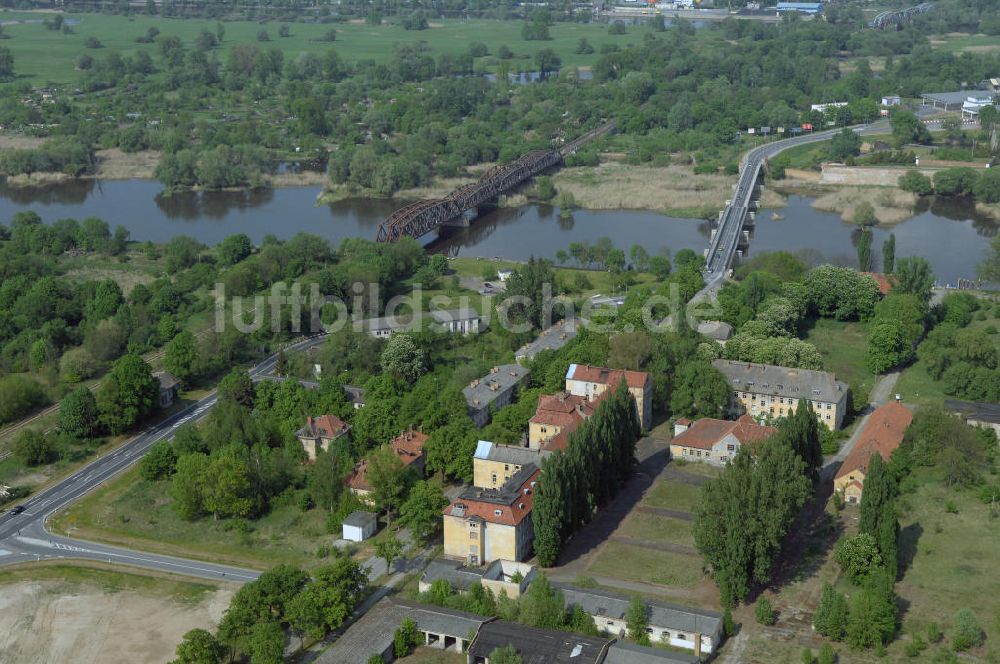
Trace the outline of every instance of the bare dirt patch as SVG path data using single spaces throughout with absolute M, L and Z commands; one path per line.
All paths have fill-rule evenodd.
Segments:
M 0 149 L 31 149 L 38 148 L 48 140 L 44 138 L 26 136 L 17 134 L 15 135 L 0 135 Z
M 150 150 L 128 153 L 116 148 L 96 151 L 98 162 L 96 177 L 103 179 L 114 180 L 138 178 L 152 179 L 156 168 L 162 156 L 162 152 Z
M 233 593 L 232 589 L 219 589 L 206 594 L 195 603 L 160 594 L 102 588 L 99 583 L 50 580 L 31 581 L 23 580 L 4 586 L 0 595 L 0 663 L 47 664 L 51 662 L 101 662 L 105 664 L 132 664 L 136 662 L 166 662 L 173 659 L 175 649 L 185 632 L 196 627 L 212 629 L 216 626 Z

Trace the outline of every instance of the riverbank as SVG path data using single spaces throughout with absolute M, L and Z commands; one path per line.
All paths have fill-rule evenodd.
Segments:
M 737 180 L 737 176 L 695 174 L 693 167 L 676 165 L 664 167 L 638 166 L 609 161 L 593 167 L 567 167 L 550 174 L 557 193 L 572 193 L 577 209 L 594 211 L 609 210 L 643 210 L 662 213 L 668 216 L 707 219 L 714 219 L 723 208 Z M 473 182 L 494 164 L 479 164 L 468 169 L 469 175 L 464 177 L 439 179 L 429 186 L 400 190 L 389 198 L 403 203 L 422 199 L 443 198 L 459 187 Z M 372 197 L 370 193 L 345 186 L 336 186 L 323 191 L 317 199 L 317 204 L 327 204 L 347 199 Z M 500 196 L 499 208 L 521 207 L 531 202 L 524 187 L 517 191 Z M 782 207 L 784 198 L 766 189 L 762 191 L 764 207 Z
M 897 187 L 878 186 L 833 185 L 820 183 L 817 172 L 813 178 L 811 172 L 791 172 L 790 168 L 786 173 L 787 179 L 770 183 L 769 187 L 780 194 L 807 196 L 814 199 L 811 205 L 814 209 L 838 214 L 844 222 L 854 223 L 854 215 L 857 208 L 863 202 L 869 203 L 874 209 L 879 225 L 886 226 L 894 226 L 916 216 L 918 196 Z

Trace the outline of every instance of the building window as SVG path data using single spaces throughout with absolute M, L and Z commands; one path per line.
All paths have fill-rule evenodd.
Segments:
M 474 545 L 470 545 L 469 549 L 469 553 L 472 554 L 476 554 L 477 552 L 477 547 Z
M 728 444 L 727 446 L 727 450 L 730 451 L 735 451 L 735 445 L 733 444 Z
M 473 540 L 478 538 L 478 536 L 476 532 L 470 532 L 470 539 L 472 539 Z
M 502 510 L 498 509 L 495 509 L 494 511 L 494 515 L 498 517 L 502 515 Z
M 828 410 L 832 408 L 832 404 L 826 404 L 826 409 Z
M 505 464 L 504 467 L 505 472 L 509 470 L 509 464 Z
M 492 483 L 495 484 L 497 483 L 497 475 L 496 473 L 492 473 L 491 477 L 492 479 Z
M 471 524 L 470 522 L 470 527 L 474 529 L 478 528 L 478 524 L 474 522 L 472 522 Z
M 826 420 L 831 420 L 831 417 L 828 413 L 825 417 Z

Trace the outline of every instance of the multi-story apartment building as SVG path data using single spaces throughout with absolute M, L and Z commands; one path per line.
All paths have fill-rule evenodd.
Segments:
M 643 430 L 649 430 L 651 426 L 653 388 L 650 374 L 646 372 L 621 370 L 577 364 L 571 364 L 565 378 L 565 388 L 568 393 L 593 400 L 609 389 L 615 389 L 624 380 L 636 403 L 639 419 Z

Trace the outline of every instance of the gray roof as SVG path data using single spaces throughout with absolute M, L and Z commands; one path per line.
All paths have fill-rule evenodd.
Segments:
M 609 646 L 608 653 L 603 664 L 697 664 L 701 660 L 693 655 L 688 655 L 659 648 L 647 647 L 625 642 L 617 641 Z
M 848 389 L 848 385 L 835 379 L 834 374 L 821 371 L 782 367 L 771 365 L 755 364 L 743 361 L 720 359 L 712 362 L 713 366 L 726 376 L 732 390 L 745 391 L 782 397 L 803 398 L 810 400 L 835 403 L 839 402 Z
M 698 324 L 697 331 L 701 334 L 715 340 L 723 341 L 727 340 L 732 336 L 733 328 L 730 324 L 720 321 L 704 321 Z
M 344 525 L 359 527 L 365 527 L 376 523 L 376 517 L 374 513 L 363 511 L 353 511 L 343 522 Z
M 716 637 L 722 626 L 722 615 L 716 612 L 655 601 L 646 601 L 649 611 L 649 624 L 653 627 L 700 634 Z M 595 589 L 585 589 L 559 584 L 554 584 L 562 590 L 567 609 L 578 604 L 585 612 L 593 616 L 604 616 L 614 619 L 624 619 L 628 610 L 630 599 L 626 596 Z
M 541 629 L 500 620 L 496 620 L 483 624 L 469 649 L 470 661 L 477 657 L 487 658 L 494 649 L 512 644 L 522 659 L 523 664 L 597 664 L 601 662 L 609 641 L 605 639 L 589 637 L 570 632 Z
M 348 385 L 344 385 L 343 388 L 348 399 L 353 403 L 364 404 L 364 400 L 365 390 L 362 388 Z
M 989 90 L 964 90 L 966 91 L 942 92 L 921 93 L 922 97 L 930 98 L 938 102 L 948 104 L 963 104 L 969 96 L 992 96 L 993 92 Z
M 1000 423 L 1000 404 L 981 402 L 970 402 L 946 399 L 944 404 L 947 409 L 962 415 L 973 420 L 994 423 Z
M 486 619 L 469 613 L 386 598 L 380 601 L 355 623 L 315 660 L 316 664 L 330 664 L 363 663 L 374 653 L 383 654 L 392 644 L 395 631 L 408 616 L 417 623 L 417 628 L 466 639 L 470 631 L 475 633 Z
M 547 455 L 538 450 L 534 450 L 525 447 L 501 445 L 487 441 L 480 441 L 475 454 L 476 458 L 484 459 L 497 462 L 519 465 L 535 464 L 540 466 L 540 459 Z
M 478 320 L 480 315 L 476 310 L 466 307 L 461 308 L 445 310 L 432 310 L 431 315 L 436 322 L 443 323 L 449 323 L 455 321 Z
M 568 319 L 553 325 L 545 330 L 533 341 L 521 347 L 516 354 L 517 359 L 533 359 L 538 354 L 545 350 L 557 350 L 565 345 L 577 335 L 579 322 L 575 319 Z
M 467 486 L 459 496 L 458 500 L 477 501 L 500 505 L 511 505 L 521 497 L 521 488 L 533 473 L 539 470 L 539 466 L 532 462 L 524 466 L 513 475 L 499 488 L 482 488 L 474 486 Z
M 161 371 L 153 374 L 154 377 L 158 380 L 161 390 L 172 389 L 180 385 L 180 383 L 177 378 L 167 371 Z
M 486 407 L 500 396 L 508 391 L 525 379 L 531 371 L 518 364 L 508 364 L 495 367 L 496 371 L 492 371 L 463 389 L 463 393 L 470 408 L 481 409 Z
M 482 580 L 484 571 L 479 569 L 469 568 L 456 562 L 438 559 L 431 562 L 424 571 L 421 582 L 429 584 L 441 579 L 448 581 L 452 588 L 458 591 L 465 591 Z
M 466 638 L 470 633 L 475 634 L 489 618 L 479 616 L 470 613 L 434 606 L 421 604 L 397 598 L 395 602 L 406 610 L 406 615 L 416 622 L 418 629 L 451 636 Z

